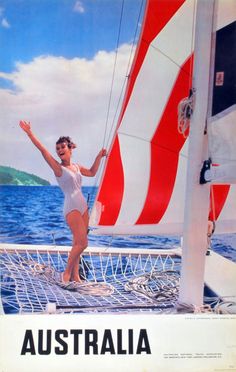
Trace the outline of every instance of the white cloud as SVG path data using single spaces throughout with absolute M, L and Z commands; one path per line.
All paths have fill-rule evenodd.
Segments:
M 81 1 L 80 2 L 79 0 L 75 2 L 73 10 L 76 12 L 80 13 L 84 13 L 85 11 L 85 9 Z
M 9 28 L 11 27 L 9 22 L 8 21 L 5 17 L 3 17 L 5 10 L 3 7 L 0 7 L 0 25 L 4 28 Z
M 1 23 L 2 27 L 6 28 L 10 28 L 11 27 L 9 23 L 6 18 L 3 18 L 1 21 Z
M 103 143 L 113 67 L 116 53 L 101 51 L 91 60 L 76 58 L 70 60 L 62 57 L 46 56 L 40 56 L 26 64 L 18 62 L 15 71 L 11 73 L 0 73 L 0 78 L 7 79 L 15 86 L 15 90 L 7 89 L 0 89 L 1 115 L 0 113 L 1 131 L 5 135 L 1 137 L 1 153 L 5 155 L 1 157 L 1 163 L 15 167 L 46 178 L 55 183 L 54 177 L 51 171 L 47 166 L 41 156 L 18 126 L 20 119 L 30 120 L 35 133 L 50 151 L 55 155 L 55 141 L 62 135 L 70 135 L 78 147 L 74 152 L 74 160 L 79 161 L 86 166 L 90 166 Z M 117 107 L 118 100 L 125 77 L 130 53 L 130 45 L 123 45 L 119 50 L 117 64 L 107 136 Z

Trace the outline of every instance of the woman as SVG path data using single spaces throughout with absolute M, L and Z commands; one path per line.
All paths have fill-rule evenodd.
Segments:
M 52 169 L 56 177 L 57 181 L 65 196 L 64 205 L 64 216 L 70 228 L 73 235 L 73 244 L 65 271 L 61 273 L 60 280 L 63 285 L 71 281 L 81 282 L 79 274 L 79 265 L 80 255 L 87 246 L 88 242 L 87 237 L 87 233 L 89 217 L 87 204 L 81 190 L 82 175 L 89 177 L 95 176 L 99 167 L 102 157 L 106 156 L 107 153 L 105 149 L 102 149 L 97 156 L 91 168 L 88 169 L 78 164 L 75 164 L 71 162 L 72 151 L 76 146 L 69 137 L 60 137 L 56 144 L 56 152 L 61 161 L 60 163 L 56 160 L 54 158 L 33 134 L 30 123 L 25 121 L 20 121 L 20 126 L 29 137 L 32 142 L 39 150 L 48 164 Z

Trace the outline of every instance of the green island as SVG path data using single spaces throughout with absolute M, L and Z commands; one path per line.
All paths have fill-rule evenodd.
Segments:
M 38 186 L 45 186 L 50 185 L 50 182 L 35 175 L 15 169 L 11 167 L 5 166 L 0 166 L 0 184 L 3 185 L 7 185 Z

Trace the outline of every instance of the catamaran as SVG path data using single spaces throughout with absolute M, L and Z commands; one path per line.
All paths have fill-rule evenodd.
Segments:
M 215 0 L 181 0 L 171 1 L 147 0 L 143 24 L 130 73 L 128 77 L 123 103 L 91 215 L 90 224 L 92 233 L 103 235 L 174 235 L 183 236 L 182 246 L 174 249 L 137 249 L 105 247 L 89 247 L 82 255 L 80 268 L 84 283 L 75 290 L 67 290 L 48 280 L 47 272 L 51 270 L 63 271 L 70 247 L 1 244 L 1 313 L 57 313 L 132 312 L 175 313 L 179 311 L 210 311 L 235 313 L 235 294 L 236 265 L 213 252 L 206 257 L 208 220 L 214 221 L 217 233 L 236 233 L 236 145 L 235 42 L 236 9 L 234 1 Z

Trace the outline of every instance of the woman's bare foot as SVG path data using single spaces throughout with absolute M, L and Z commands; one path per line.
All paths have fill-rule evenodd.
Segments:
M 82 279 L 80 278 L 79 273 L 76 272 L 68 273 L 66 269 L 62 274 L 61 278 L 64 283 L 71 282 L 75 281 L 74 282 L 82 283 Z
M 61 274 L 63 275 L 61 277 L 63 282 L 66 283 L 70 281 L 70 275 L 65 272 Z
M 73 276 L 75 275 L 71 276 L 71 279 L 70 280 L 78 283 L 82 283 L 82 279 L 78 276 Z

